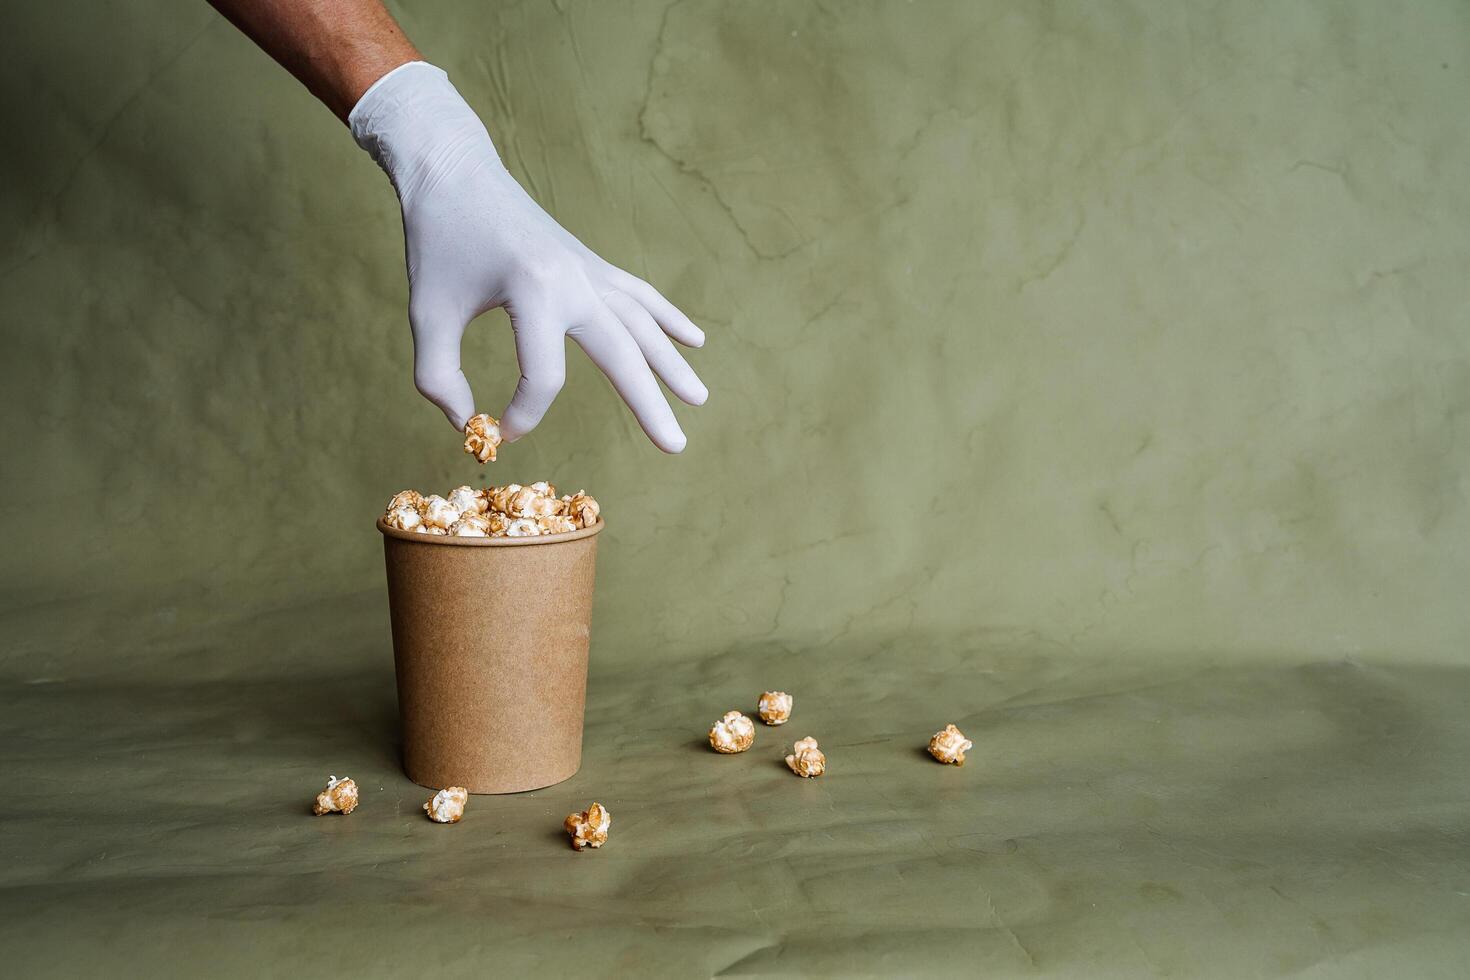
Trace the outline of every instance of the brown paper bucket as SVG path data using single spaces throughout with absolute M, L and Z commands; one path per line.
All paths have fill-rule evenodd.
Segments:
M 425 535 L 391 528 L 378 521 L 384 542 L 405 770 L 411 780 L 430 789 L 458 785 L 476 794 L 520 792 L 559 783 L 576 773 L 580 765 L 597 534 L 604 524 L 560 535 L 518 538 L 469 538 Z

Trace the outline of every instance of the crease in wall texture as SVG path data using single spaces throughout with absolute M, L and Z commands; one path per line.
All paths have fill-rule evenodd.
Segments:
M 679 2 L 399 8 L 405 28 L 483 115 L 509 166 L 560 221 L 608 259 L 649 278 L 708 330 L 710 344 L 690 357 L 713 391 L 705 409 L 680 411 L 691 442 L 682 458 L 661 457 L 576 350 L 567 389 L 540 429 L 483 474 L 411 381 L 400 228 L 391 188 L 326 111 L 209 9 L 181 2 L 126 12 L 68 3 L 6 11 L 0 123 L 23 144 L 0 161 L 0 289 L 7 356 L 0 363 L 4 471 L 15 514 L 0 572 L 11 636 L 7 670 L 81 670 L 87 631 L 182 666 L 205 656 L 193 640 L 242 615 L 314 603 L 385 637 L 375 516 L 395 489 L 544 478 L 594 491 L 606 505 L 595 638 L 598 655 L 629 666 L 742 647 L 840 657 L 858 647 L 980 643 L 1106 655 L 1355 655 L 1465 662 L 1470 627 L 1462 590 L 1470 568 L 1470 284 L 1469 136 L 1459 122 L 1470 87 L 1470 13 L 1460 3 L 1247 5 L 728 4 Z M 517 375 L 498 313 L 471 327 L 464 359 L 483 410 L 499 411 Z

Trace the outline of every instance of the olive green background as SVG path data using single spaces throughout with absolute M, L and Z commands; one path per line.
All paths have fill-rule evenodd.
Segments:
M 707 330 L 708 345 L 689 356 L 713 393 L 703 409 L 679 408 L 690 448 L 668 458 L 649 445 L 604 380 L 573 350 L 569 385 L 541 427 L 483 473 L 412 384 L 399 218 L 388 182 L 329 112 L 201 2 L 10 5 L 0 16 L 0 413 L 7 524 L 0 564 L 4 745 L 0 947 L 31 972 L 190 973 L 203 956 L 227 972 L 398 975 L 410 969 L 762 974 L 1463 975 L 1470 967 L 1467 840 L 1470 580 L 1470 8 L 1461 3 L 466 2 L 394 6 L 407 32 L 482 114 L 509 167 L 562 223 L 610 260 L 650 279 Z M 571 783 L 530 796 L 476 799 L 464 825 L 435 829 L 415 816 L 421 793 L 396 771 L 391 666 L 376 515 L 394 490 L 546 478 L 604 503 L 586 767 Z M 714 758 L 696 744 L 710 721 L 771 686 L 795 693 L 798 719 L 737 759 Z M 464 360 L 482 410 L 500 411 L 517 376 L 502 316 L 472 326 Z M 597 796 L 614 812 L 614 843 L 574 856 L 556 839 L 561 815 Z M 315 822 L 301 814 L 327 772 L 348 769 L 366 789 L 359 814 Z M 808 784 L 783 773 L 776 743 L 809 734 L 831 747 L 832 773 Z M 948 720 L 977 736 L 970 766 L 943 770 L 918 750 Z

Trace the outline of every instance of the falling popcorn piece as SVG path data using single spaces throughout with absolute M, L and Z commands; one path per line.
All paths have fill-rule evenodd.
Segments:
M 564 822 L 564 826 L 571 839 L 571 844 L 574 849 L 580 851 L 587 847 L 596 848 L 600 847 L 607 841 L 610 822 L 610 812 L 597 802 L 593 802 L 585 812 L 569 814 Z
M 789 719 L 793 704 L 792 696 L 783 692 L 766 691 L 762 694 L 758 703 L 758 714 L 767 725 L 776 726 L 786 723 Z
M 358 805 L 359 797 L 357 784 L 350 778 L 345 777 L 339 780 L 335 775 L 331 775 L 324 790 L 316 796 L 313 808 L 314 814 L 318 816 L 333 813 L 350 814 Z
M 796 742 L 793 747 L 793 754 L 786 756 L 786 763 L 796 775 L 806 778 L 822 775 L 826 767 L 826 756 L 819 750 L 817 741 L 813 738 L 807 737 Z
M 754 724 L 750 719 L 737 711 L 730 711 L 714 724 L 708 735 L 710 745 L 717 753 L 728 754 L 743 752 L 749 749 L 753 743 L 755 732 Z
M 496 451 L 502 440 L 498 420 L 487 414 L 482 413 L 474 416 L 466 423 L 464 430 L 466 437 L 464 444 L 464 451 L 473 456 L 482 464 L 496 459 Z
M 462 787 L 448 787 L 437 792 L 434 797 L 422 806 L 431 821 L 447 824 L 459 822 L 462 818 L 468 797 L 468 790 Z
M 941 763 L 962 766 L 965 760 L 965 752 L 973 747 L 973 742 L 965 737 L 963 733 L 953 724 L 948 724 L 943 730 L 936 733 L 931 738 L 928 749 L 929 753 Z

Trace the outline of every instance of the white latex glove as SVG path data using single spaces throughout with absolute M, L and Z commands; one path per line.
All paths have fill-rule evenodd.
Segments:
M 565 378 L 565 337 L 571 336 L 607 376 L 656 446 L 670 453 L 682 450 L 687 441 L 655 378 L 655 374 L 683 401 L 698 406 L 709 392 L 668 338 L 693 347 L 703 346 L 704 333 L 648 283 L 604 261 L 565 230 L 530 198 L 504 167 L 485 128 L 441 70 L 421 61 L 395 68 L 369 88 L 350 113 L 349 123 L 356 140 L 386 171 L 400 199 L 404 226 L 417 388 L 459 428 L 476 412 L 470 386 L 461 370 L 460 343 L 468 322 L 489 309 L 505 306 L 511 319 L 520 369 L 520 382 L 501 420 L 501 433 L 511 442 L 535 428 L 560 390 Z

